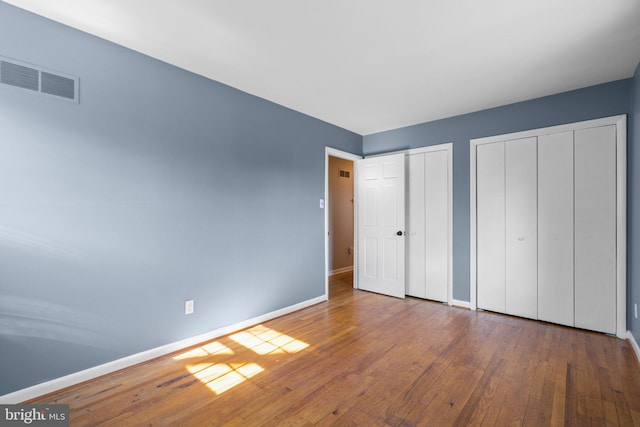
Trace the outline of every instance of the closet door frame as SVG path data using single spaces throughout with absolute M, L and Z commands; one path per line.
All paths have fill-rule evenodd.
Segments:
M 447 256 L 447 304 L 453 306 L 468 307 L 469 305 L 466 301 L 453 300 L 453 142 L 439 144 L 411 149 L 388 152 L 367 156 L 365 157 L 375 157 L 383 155 L 397 154 L 402 153 L 406 156 L 437 151 L 445 151 L 447 154 L 447 164 L 448 186 L 447 190 L 448 198 L 448 204 L 447 208 L 448 214 L 447 241 L 448 245 Z
M 626 114 L 542 128 L 470 140 L 470 310 L 477 310 L 477 219 L 476 215 L 477 209 L 476 184 L 477 168 L 476 158 L 477 146 L 479 145 L 524 138 L 610 125 L 616 125 L 616 238 L 617 242 L 616 253 L 616 336 L 620 338 L 627 338 L 626 324 L 626 206 L 627 202 L 626 189 L 627 164 L 626 157 L 627 137 Z

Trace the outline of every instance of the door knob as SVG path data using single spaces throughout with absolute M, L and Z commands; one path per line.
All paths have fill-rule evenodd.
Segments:
M 395 234 L 397 234 L 397 236 L 402 236 L 404 234 L 403 231 L 399 231 Z

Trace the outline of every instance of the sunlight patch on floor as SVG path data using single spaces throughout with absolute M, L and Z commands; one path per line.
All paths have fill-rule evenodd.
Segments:
M 237 364 L 239 363 L 218 363 L 214 364 L 210 363 L 188 365 L 186 369 L 203 383 L 211 390 L 219 395 L 228 390 L 263 371 L 265 369 L 255 363 Z
M 262 325 L 258 325 L 250 329 L 231 335 L 230 338 L 240 344 L 250 349 L 260 355 L 273 354 L 296 353 L 308 347 L 308 344 L 277 331 Z
M 195 377 L 215 393 L 219 395 L 265 370 L 259 364 L 251 362 L 233 363 L 208 363 L 194 363 L 198 360 L 192 360 L 191 364 L 186 365 L 186 369 Z M 305 349 L 310 345 L 301 341 L 262 325 L 258 325 L 246 330 L 229 336 L 230 339 L 261 356 L 281 354 L 293 354 Z M 232 355 L 236 358 L 234 351 L 227 346 L 217 341 L 214 341 L 191 349 L 172 358 L 175 360 L 196 359 L 211 360 L 211 356 L 222 355 Z

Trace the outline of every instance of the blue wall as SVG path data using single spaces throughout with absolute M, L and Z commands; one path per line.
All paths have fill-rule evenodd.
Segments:
M 634 318 L 634 303 L 640 304 L 640 263 L 638 259 L 640 255 L 640 63 L 633 76 L 631 91 L 631 109 L 629 124 L 628 159 L 628 252 L 627 256 L 628 286 L 628 328 L 633 334 L 636 342 L 640 342 L 640 320 Z
M 0 93 L 0 395 L 122 357 L 228 325 L 323 295 L 324 290 L 324 213 L 317 204 L 324 195 L 324 149 L 326 145 L 359 154 L 363 137 L 0 2 L 0 55 L 80 77 L 80 104 L 67 103 L 3 86 Z M 185 299 L 195 299 L 196 314 L 184 316 Z
M 469 301 L 469 139 L 619 114 L 629 113 L 629 322 L 636 339 L 640 338 L 640 323 L 632 318 L 632 303 L 640 298 L 640 267 L 631 262 L 640 245 L 640 186 L 640 135 L 640 79 L 638 69 L 634 78 L 474 113 L 362 137 L 0 2 L 0 55 L 80 76 L 81 103 L 76 105 L 0 86 L 0 330 L 0 395 L 131 354 L 188 337 L 322 295 L 324 291 L 324 250 L 323 211 L 317 208 L 324 191 L 324 146 L 330 146 L 354 153 L 370 154 L 454 142 L 454 299 Z M 183 300 L 196 300 L 196 315 L 184 317 Z
M 365 155 L 397 150 L 420 147 L 449 142 L 453 142 L 454 152 L 453 170 L 454 175 L 453 192 L 454 201 L 453 236 L 453 297 L 458 300 L 469 301 L 469 255 L 470 247 L 469 208 L 470 186 L 469 143 L 470 139 L 514 132 L 628 113 L 631 79 L 627 79 L 482 111 L 365 136 L 363 140 L 363 150 Z

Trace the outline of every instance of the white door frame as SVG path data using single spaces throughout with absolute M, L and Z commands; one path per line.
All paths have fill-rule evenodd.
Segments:
M 354 161 L 354 256 L 353 287 L 358 289 L 358 265 L 357 260 L 358 253 L 357 222 L 358 206 L 357 177 L 357 167 L 355 167 L 355 162 L 365 157 L 329 147 L 325 147 L 325 213 L 325 296 L 328 300 L 329 266 L 329 206 L 329 156 Z M 445 150 L 448 154 L 448 163 L 449 185 L 448 191 L 449 199 L 448 256 L 448 264 L 449 266 L 447 287 L 448 305 L 468 306 L 468 303 L 461 301 L 457 301 L 453 299 L 453 229 L 453 142 L 439 144 L 411 149 L 375 154 L 366 157 L 374 157 L 402 153 L 408 155 L 434 151 Z
M 626 338 L 626 219 L 626 205 L 627 201 L 626 192 L 626 146 L 627 142 L 626 115 L 620 115 L 603 118 L 506 134 L 480 138 L 470 140 L 470 310 L 477 310 L 477 268 L 476 261 L 477 257 L 476 202 L 476 147 L 481 144 L 529 137 L 608 125 L 616 125 L 617 177 L 617 222 L 617 318 L 617 328 L 616 335 L 620 338 Z
M 447 304 L 451 306 L 455 305 L 462 307 L 469 307 L 469 302 L 453 300 L 453 282 L 452 278 L 453 272 L 453 142 L 439 144 L 422 147 L 375 154 L 365 157 L 375 157 L 403 153 L 407 156 L 414 154 L 424 153 L 438 151 L 446 151 L 448 159 L 448 250 L 447 256 L 448 260 L 447 300 Z
M 357 202 L 358 198 L 357 191 L 357 169 L 354 163 L 364 157 L 329 147 L 325 147 L 325 188 L 324 195 L 325 207 L 324 211 L 325 233 L 325 298 L 328 299 L 329 295 L 329 245 L 330 247 L 329 235 L 329 156 L 342 159 L 349 160 L 354 162 L 353 174 L 354 190 L 354 229 L 353 244 L 354 248 L 353 259 L 353 287 L 358 289 L 357 278 L 358 267 L 357 264 L 358 249 L 357 232 Z

